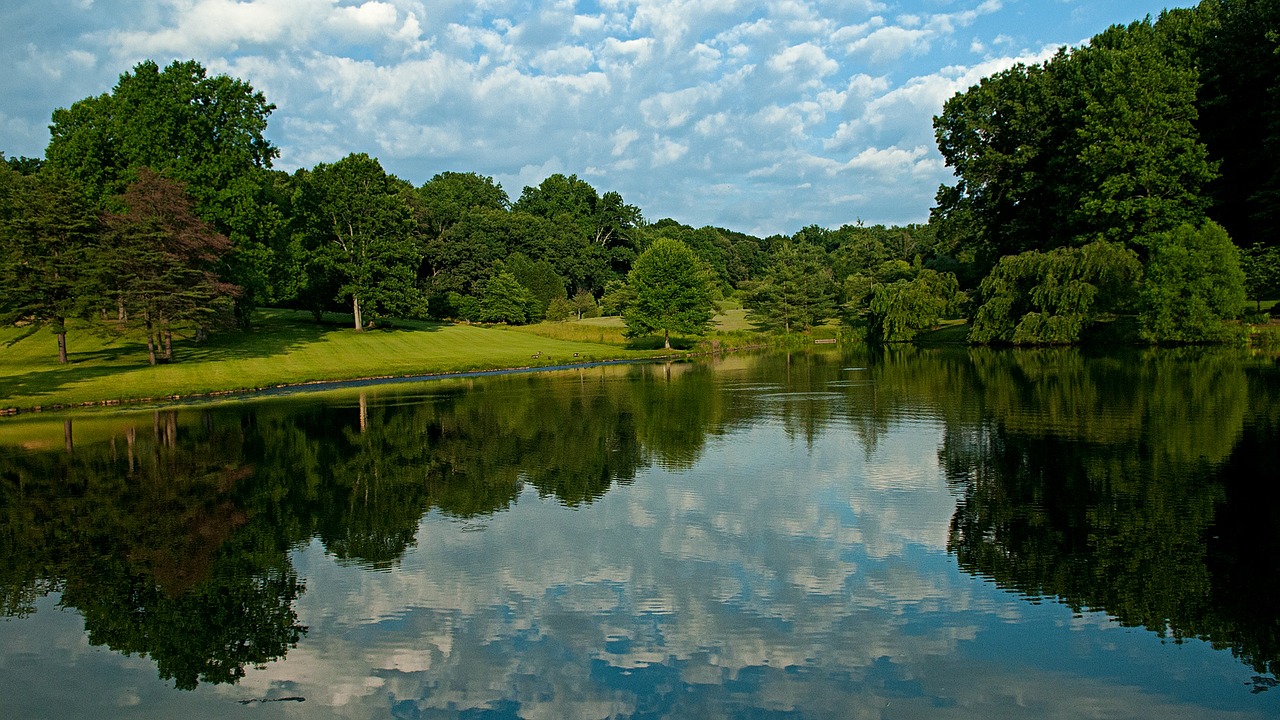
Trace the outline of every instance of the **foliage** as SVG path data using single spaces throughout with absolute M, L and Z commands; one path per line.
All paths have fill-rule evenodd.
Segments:
M 594 296 L 589 292 L 585 290 L 579 290 L 573 297 L 570 302 L 571 310 L 579 320 L 597 317 L 601 315 L 599 306 Z
M 1261 310 L 1261 300 L 1280 298 L 1280 246 L 1267 246 L 1257 243 L 1240 252 L 1240 266 L 1245 275 L 1245 286 L 1247 297 L 1255 301 L 1257 310 Z
M 939 149 L 957 175 L 957 185 L 940 189 L 933 218 L 952 246 L 972 253 L 980 275 L 989 271 L 1003 255 L 1083 245 L 1101 238 L 1138 247 L 1139 238 L 1201 220 L 1208 206 L 1206 187 L 1217 173 L 1197 130 L 1197 75 L 1185 58 L 1169 52 L 1159 29 L 1145 20 L 1126 27 L 1116 26 L 1092 39 L 1086 47 L 1062 51 L 1041 65 L 1020 65 L 993 76 L 948 101 L 935 123 Z
M 1169 46 L 1191 54 L 1201 81 L 1198 127 L 1212 157 L 1221 161 L 1221 175 L 1209 188 L 1213 204 L 1210 214 L 1242 248 L 1260 244 L 1276 246 L 1280 240 L 1274 230 L 1280 219 L 1280 55 L 1277 51 L 1277 40 L 1280 36 L 1280 4 L 1255 0 L 1203 0 L 1195 9 L 1171 10 L 1161 16 L 1160 26 L 1168 26 Z
M 485 322 L 519 325 L 530 321 L 531 313 L 538 305 L 538 299 L 509 272 L 501 272 L 488 280 L 478 306 L 478 319 Z
M 743 301 L 749 311 L 747 319 L 791 333 L 793 326 L 804 333 L 835 315 L 836 286 L 827 254 L 819 247 L 805 243 L 790 243 L 782 246 L 774 255 L 774 262 L 762 281 L 755 285 Z
M 574 316 L 575 312 L 574 304 L 567 298 L 562 297 L 551 300 L 547 307 L 545 315 L 545 319 L 552 322 L 562 322 L 567 320 Z
M 0 318 L 6 325 L 18 322 L 50 328 L 57 337 L 59 363 L 67 363 L 66 320 L 82 310 L 93 263 L 101 259 L 99 248 L 101 231 L 100 220 L 78 184 L 53 169 L 23 176 L 0 165 L 1 204 L 6 208 L 0 212 L 0 283 L 5 289 L 0 305 Z
M 438 236 L 461 220 L 469 213 L 477 209 L 504 210 L 509 206 L 509 198 L 499 183 L 495 183 L 492 178 L 479 175 L 475 173 L 444 172 L 436 175 L 417 190 L 423 212 L 423 222 L 429 235 Z
M 111 243 L 96 266 L 98 290 L 94 297 L 103 313 L 118 309 L 124 321 L 144 327 L 150 365 L 156 365 L 158 340 L 164 340 L 164 360 L 173 360 L 171 332 L 177 323 L 190 323 L 202 334 L 222 317 L 230 318 L 231 302 L 241 289 L 218 278 L 218 261 L 232 249 L 229 240 L 196 215 L 184 183 L 166 178 L 147 168 L 141 168 L 137 180 L 129 185 L 121 199 L 126 211 L 107 217 Z
M 958 282 L 953 274 L 923 268 L 914 278 L 897 280 L 875 286 L 868 305 L 868 315 L 871 339 L 883 342 L 903 342 L 911 340 L 921 331 L 937 325 L 953 311 L 959 293 Z
M 241 320 L 259 296 L 267 296 L 272 244 L 284 221 L 277 205 L 269 198 L 270 179 L 266 172 L 279 151 L 265 138 L 267 119 L 275 107 L 246 82 L 223 75 L 209 77 L 204 67 L 194 60 L 174 62 L 163 69 L 148 59 L 122 75 L 110 94 L 90 97 L 53 112 L 46 163 L 84 185 L 93 201 L 108 205 L 137 177 L 139 167 L 150 167 L 188 185 L 197 215 L 231 240 L 235 252 L 224 261 L 224 278 L 247 289 L 240 303 Z
M 634 293 L 634 298 L 624 311 L 623 317 L 630 338 L 662 331 L 665 348 L 670 349 L 670 332 L 700 336 L 709 326 L 715 311 L 706 267 L 687 245 L 677 240 L 662 238 L 650 245 L 637 259 L 628 277 L 628 285 Z
M 611 280 L 606 285 L 600 303 L 601 314 L 608 316 L 620 316 L 635 299 L 634 290 L 623 280 Z
M 528 320 L 532 323 L 542 319 L 547 310 L 548 305 L 555 300 L 567 300 L 564 281 L 556 272 L 551 263 L 544 259 L 535 262 L 522 253 L 514 253 L 501 262 L 501 267 L 512 275 L 531 295 L 533 299 Z
M 1151 256 L 1141 294 L 1141 333 L 1144 339 L 1157 343 L 1222 341 L 1230 335 L 1223 321 L 1238 318 L 1245 306 L 1245 274 L 1239 267 L 1238 252 L 1223 227 L 1210 221 L 1199 228 L 1187 225 L 1151 239 Z
M 1002 258 L 979 287 L 978 306 L 969 340 L 976 343 L 1067 344 L 1077 342 L 1086 328 L 1105 314 L 1127 309 L 1141 271 L 1136 253 L 1115 243 L 1099 241 L 1080 248 L 1059 248 L 1048 252 L 1030 251 Z
M 417 288 L 415 270 L 421 255 L 420 246 L 412 231 L 410 208 L 406 198 L 409 189 L 405 183 L 385 173 L 378 161 L 364 154 L 352 154 L 332 165 L 320 164 L 300 182 L 295 203 L 308 231 L 308 248 L 313 263 L 331 272 L 339 279 L 338 295 L 350 298 L 355 330 L 364 330 L 366 316 L 375 320 L 388 315 L 415 317 L 425 314 L 425 299 Z

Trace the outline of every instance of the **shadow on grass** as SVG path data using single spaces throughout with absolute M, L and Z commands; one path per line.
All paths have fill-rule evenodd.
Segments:
M 173 343 L 174 365 L 192 365 L 237 360 L 265 360 L 321 342 L 334 333 L 353 332 L 349 314 L 344 325 L 342 315 L 330 315 L 327 322 L 317 323 L 309 313 L 271 309 L 259 311 L 251 328 L 245 331 L 233 330 L 213 334 L 206 342 L 196 343 L 193 338 L 175 334 Z M 25 373 L 0 377 L 0 407 L 14 407 L 9 398 L 23 398 L 22 406 L 42 405 L 41 397 L 51 403 L 59 401 L 66 388 L 79 383 L 150 367 L 145 342 L 134 337 L 117 337 L 109 347 L 81 352 L 72 351 L 67 365 L 51 364 Z M 399 321 L 396 325 L 379 327 L 369 332 L 413 331 L 436 332 L 445 324 L 425 321 Z M 122 390 L 120 397 L 134 395 Z
M 659 336 L 648 336 L 631 339 L 626 346 L 627 350 L 664 350 L 664 339 Z M 690 350 L 696 347 L 698 340 L 694 338 L 672 337 L 670 342 L 672 350 Z
M 74 361 L 66 366 L 52 366 L 49 370 L 34 371 L 19 375 L 0 377 L 0 408 L 20 406 L 24 408 L 44 405 L 39 398 L 47 398 L 49 403 L 57 402 L 59 393 L 63 388 L 82 381 L 93 380 L 133 369 L 136 365 L 95 365 L 79 366 Z M 27 398 L 20 405 L 9 399 L 17 397 Z M 146 365 L 145 353 L 141 367 Z

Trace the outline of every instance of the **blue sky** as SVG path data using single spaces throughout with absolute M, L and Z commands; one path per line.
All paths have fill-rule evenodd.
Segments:
M 512 197 L 554 172 L 578 174 L 601 191 L 616 190 L 653 220 L 665 217 L 759 234 L 790 233 L 808 224 L 923 222 L 939 184 L 951 178 L 934 146 L 931 119 L 949 96 L 1014 63 L 1041 60 L 1061 45 L 1076 45 L 1108 26 L 1195 3 L 1188 0 L 685 0 L 214 0 L 4 0 L 0 22 L 0 150 L 9 155 L 42 156 L 52 110 L 111 89 L 120 74 L 142 60 L 197 59 L 211 71 L 245 79 L 277 105 L 268 134 L 282 152 L 277 167 L 290 171 L 363 151 L 377 157 L 390 172 L 419 185 L 441 170 L 473 171 L 496 178 Z

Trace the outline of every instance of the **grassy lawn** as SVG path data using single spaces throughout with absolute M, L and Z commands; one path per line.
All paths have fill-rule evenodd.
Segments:
M 150 367 L 144 343 L 136 337 L 103 335 L 75 325 L 68 336 L 70 363 L 64 367 L 56 363 L 56 339 L 45 329 L 30 333 L 14 328 L 0 329 L 0 408 L 23 408 L 183 396 L 319 381 L 544 366 L 609 359 L 639 359 L 659 354 L 649 350 L 630 349 L 623 344 L 620 330 L 601 324 L 602 330 L 583 329 L 557 338 L 521 329 L 404 321 L 397 328 L 357 333 L 345 325 L 316 325 L 307 313 L 266 309 L 257 315 L 252 331 L 216 334 L 203 346 L 175 337 L 175 363 Z

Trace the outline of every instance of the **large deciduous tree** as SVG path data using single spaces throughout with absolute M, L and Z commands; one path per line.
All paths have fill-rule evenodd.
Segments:
M 423 212 L 423 221 L 428 235 L 437 237 L 464 218 L 467 214 L 479 209 L 496 210 L 506 210 L 510 204 L 508 196 L 499 183 L 495 183 L 492 178 L 479 175 L 473 172 L 444 172 L 436 175 L 418 189 Z
M 1207 185 L 1217 173 L 1197 130 L 1197 74 L 1183 57 L 1169 53 L 1163 37 L 1148 20 L 1125 27 L 1116 26 L 1095 37 L 1087 47 L 1061 51 L 1043 64 L 1016 67 L 986 79 L 948 101 L 934 123 L 940 151 L 956 173 L 956 185 L 939 189 L 934 217 L 946 243 L 972 251 L 983 275 L 1004 255 L 1082 245 L 1101 239 L 1121 242 L 1141 251 L 1141 238 L 1202 220 L 1208 206 Z
M 1092 39 L 1090 46 L 1074 53 L 1071 64 L 1082 76 L 1078 90 L 1083 101 L 1078 136 L 1082 146 L 1076 156 L 1082 166 L 1081 185 L 1072 195 L 1079 198 L 1080 232 L 1087 238 L 1133 243 L 1141 238 L 1175 228 L 1184 223 L 1201 223 L 1209 206 L 1207 184 L 1217 176 L 1217 164 L 1210 161 L 1196 126 L 1198 77 L 1194 68 L 1182 66 L 1165 52 L 1154 27 L 1143 21 L 1124 28 L 1116 26 Z
M 623 314 L 628 336 L 635 337 L 662 331 L 665 348 L 670 349 L 670 336 L 672 332 L 690 335 L 701 335 L 709 327 L 715 312 L 708 270 L 688 246 L 677 240 L 664 238 L 656 241 L 637 258 L 628 278 L 628 283 L 634 293 L 634 298 Z
M 224 258 L 223 275 L 246 288 L 237 314 L 243 323 L 252 304 L 269 295 L 270 246 L 284 224 L 283 214 L 269 196 L 271 180 L 266 170 L 279 152 L 265 137 L 268 117 L 275 107 L 244 81 L 224 75 L 210 77 L 196 60 L 175 62 L 162 69 L 148 59 L 121 76 L 111 93 L 90 97 L 53 112 L 50 143 L 45 153 L 48 164 L 86 185 L 93 200 L 109 205 L 137 176 L 138 168 L 149 167 L 187 184 L 197 215 L 231 240 L 235 251 Z
M 320 164 L 302 179 L 295 202 L 296 211 L 304 215 L 313 261 L 333 272 L 340 279 L 339 296 L 350 299 L 355 330 L 364 330 L 366 317 L 375 319 L 385 315 L 418 316 L 425 312 L 425 301 L 415 283 L 417 270 L 422 258 L 421 244 L 415 235 L 407 195 L 412 192 L 411 186 L 385 172 L 377 160 L 363 153 L 349 155 L 334 164 Z
M 16 322 L 49 326 L 57 338 L 59 363 L 67 363 L 66 320 L 79 312 L 85 287 L 87 265 L 98 255 L 93 249 L 101 240 L 101 225 L 97 214 L 78 183 L 56 171 L 43 171 L 27 176 L 20 175 L 5 166 L 0 166 L 0 192 L 6 196 L 0 203 L 7 206 L 0 214 L 0 284 L 4 289 L 0 305 L 0 316 L 6 324 Z

